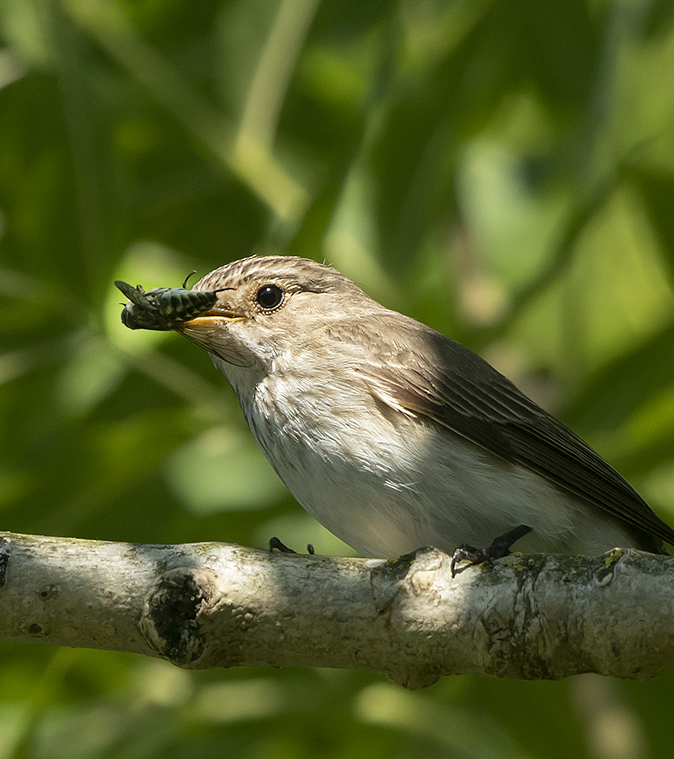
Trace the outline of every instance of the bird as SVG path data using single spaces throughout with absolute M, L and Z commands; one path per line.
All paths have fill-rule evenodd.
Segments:
M 331 266 L 295 256 L 254 256 L 234 261 L 210 272 L 193 286 L 194 296 L 214 301 L 168 326 L 204 348 L 231 385 L 254 437 L 274 470 L 301 506 L 340 539 L 367 557 L 397 557 L 429 545 L 472 563 L 507 555 L 514 542 L 522 552 L 597 555 L 620 546 L 667 554 L 664 542 L 674 544 L 674 530 L 656 515 L 634 488 L 582 439 L 538 405 L 480 356 L 417 320 L 384 307 Z

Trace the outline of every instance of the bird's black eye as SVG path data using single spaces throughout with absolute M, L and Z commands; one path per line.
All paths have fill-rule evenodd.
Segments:
M 263 285 L 257 292 L 256 299 L 259 306 L 265 310 L 273 310 L 280 306 L 284 298 L 284 292 L 281 288 L 274 284 Z

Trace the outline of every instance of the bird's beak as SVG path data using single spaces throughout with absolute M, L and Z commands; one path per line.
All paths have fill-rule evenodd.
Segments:
M 227 308 L 225 304 L 217 304 L 211 309 L 198 317 L 173 326 L 176 331 L 199 345 L 228 364 L 243 367 L 252 366 L 255 362 L 254 357 L 248 357 L 236 344 L 232 339 L 228 326 L 234 323 L 244 321 L 247 317 L 240 313 Z
M 244 319 L 244 316 L 235 312 L 230 312 L 211 310 L 200 316 L 183 323 L 192 326 L 210 326 L 217 320 L 222 319 L 226 321 L 238 321 Z
M 188 329 L 195 328 L 211 328 L 221 321 L 230 322 L 244 320 L 244 315 L 230 309 L 226 308 L 224 304 L 218 305 L 217 303 L 213 308 L 197 317 L 184 322 L 178 323 L 174 326 L 178 331 L 182 331 L 186 326 Z

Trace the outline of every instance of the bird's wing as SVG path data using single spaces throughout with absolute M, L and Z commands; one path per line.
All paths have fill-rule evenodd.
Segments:
M 674 531 L 656 515 L 630 484 L 580 438 L 518 390 L 516 386 L 477 355 L 442 335 L 412 320 L 406 321 L 408 329 L 401 338 L 398 329 L 395 342 L 377 343 L 377 350 L 368 350 L 368 358 L 356 370 L 364 378 L 373 394 L 393 408 L 437 423 L 510 462 L 522 465 L 546 478 L 558 487 L 599 507 L 615 517 L 655 538 L 674 544 Z M 394 330 L 381 329 L 387 325 L 378 324 L 374 334 L 393 334 Z M 357 329 L 373 333 L 362 321 Z

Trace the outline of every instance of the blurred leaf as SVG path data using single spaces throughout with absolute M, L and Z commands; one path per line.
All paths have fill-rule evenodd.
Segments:
M 671 211 L 674 206 L 674 170 L 670 173 L 662 173 L 658 174 L 643 172 L 636 174 L 638 185 L 645 203 L 645 207 L 654 232 L 658 238 L 661 245 L 661 254 L 669 272 L 670 282 L 674 283 L 674 216 Z
M 170 486 L 180 500 L 194 513 L 207 513 L 215 511 L 261 509 L 268 508 L 283 494 L 284 488 L 250 435 L 244 435 L 230 427 L 214 427 L 175 450 L 165 463 L 165 475 Z
M 509 757 L 525 757 L 529 755 L 510 744 L 506 736 L 497 727 L 484 720 L 477 724 L 474 716 L 455 708 L 434 703 L 430 698 L 405 692 L 389 684 L 374 684 L 361 692 L 355 706 L 357 717 L 366 722 L 388 726 L 396 730 L 413 732 L 435 741 L 458 756 L 502 759 Z
M 614 430 L 624 425 L 633 413 L 649 398 L 674 384 L 674 365 L 671 358 L 674 354 L 674 325 L 670 324 L 666 328 L 612 361 L 595 373 L 565 412 L 565 421 L 581 430 Z

